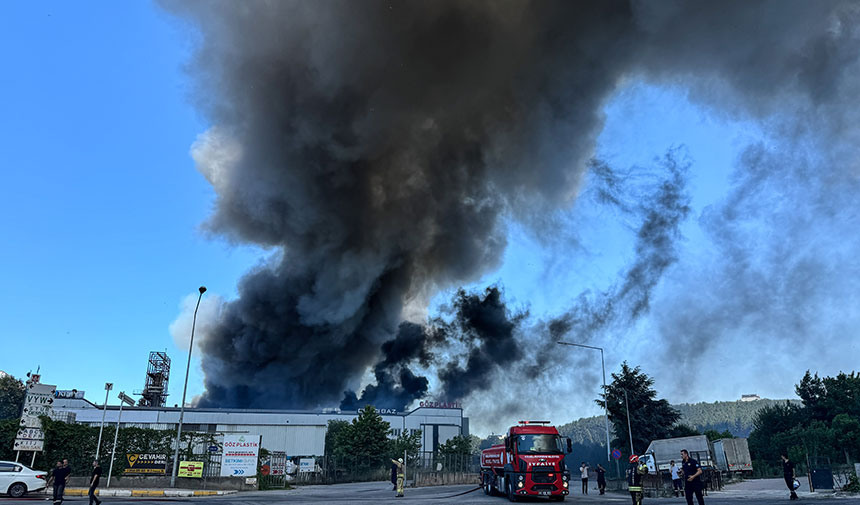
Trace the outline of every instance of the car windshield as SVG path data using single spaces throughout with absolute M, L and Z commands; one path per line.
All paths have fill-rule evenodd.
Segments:
M 517 435 L 517 447 L 519 453 L 564 453 L 561 437 L 557 435 L 547 434 L 540 434 L 536 435 Z

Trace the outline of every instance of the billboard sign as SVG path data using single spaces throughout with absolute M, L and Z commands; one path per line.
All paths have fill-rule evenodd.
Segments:
M 271 475 L 276 476 L 286 475 L 286 453 L 281 451 L 274 451 L 271 456 L 270 473 Z
M 178 473 L 178 477 L 202 478 L 203 474 L 203 467 L 204 463 L 197 461 L 180 461 L 179 466 Z
M 167 458 L 167 454 L 132 453 L 134 454 L 126 454 L 127 462 L 128 467 L 122 472 L 126 475 L 166 475 Z
M 55 398 L 62 399 L 84 399 L 85 391 L 82 391 L 74 389 L 72 390 L 56 390 L 55 394 Z
M 261 435 L 235 434 L 226 434 L 224 438 L 221 465 L 220 476 L 225 477 L 254 477 L 257 473 L 257 467 L 259 451 L 261 444 Z
M 315 458 L 300 458 L 299 463 L 299 472 L 302 473 L 312 472 L 315 471 Z

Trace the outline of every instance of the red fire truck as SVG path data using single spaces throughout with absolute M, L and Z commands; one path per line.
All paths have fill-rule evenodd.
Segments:
M 481 452 L 481 474 L 482 484 L 485 494 L 492 495 L 501 494 L 507 496 L 510 501 L 516 501 L 519 496 L 544 496 L 557 501 L 563 501 L 569 493 L 570 474 L 565 465 L 565 454 L 572 452 L 571 440 L 560 436 L 556 428 L 547 421 L 520 421 L 519 425 L 509 428 L 503 444 L 495 445 Z

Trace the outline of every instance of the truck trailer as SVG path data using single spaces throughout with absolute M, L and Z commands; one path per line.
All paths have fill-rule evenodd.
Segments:
M 714 467 L 713 452 L 709 440 L 703 435 L 654 440 L 650 443 L 644 455 L 639 458 L 648 466 L 649 472 L 655 473 L 659 470 L 669 470 L 672 459 L 679 464 L 681 460 L 680 450 L 686 449 L 692 458 L 697 460 L 703 468 Z
M 481 484 L 486 495 L 505 495 L 511 501 L 516 501 L 520 497 L 541 496 L 557 501 L 564 501 L 569 492 L 570 473 L 565 466 L 565 454 L 572 452 L 572 444 L 570 439 L 561 437 L 555 427 L 549 425 L 549 421 L 521 421 L 518 426 L 510 427 L 502 443 L 481 451 Z
M 730 473 L 747 472 L 752 472 L 752 465 L 747 438 L 732 438 L 730 439 L 721 439 L 713 442 L 714 453 L 716 465 L 721 471 Z

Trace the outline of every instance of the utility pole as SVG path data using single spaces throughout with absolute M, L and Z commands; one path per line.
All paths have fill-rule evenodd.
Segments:
M 606 383 L 604 353 L 604 349 L 600 347 L 561 341 L 556 342 L 562 345 L 566 345 L 598 350 L 600 351 L 601 357 L 602 373 L 603 377 L 604 409 L 606 439 L 607 461 L 611 461 L 610 435 L 609 433 L 608 412 L 608 408 L 607 404 L 608 400 L 608 392 Z
M 628 427 L 630 448 L 630 452 L 631 456 L 635 454 L 634 451 L 633 446 L 632 431 L 630 417 L 628 398 L 626 389 L 624 389 L 625 403 L 627 421 Z
M 105 383 L 105 389 L 106 393 L 105 402 L 103 408 L 103 414 L 101 422 L 99 434 L 96 451 L 95 460 L 98 460 L 100 452 L 100 443 L 101 443 L 104 426 L 108 396 L 113 387 L 113 383 Z
M 170 482 L 170 488 L 175 487 L 175 483 L 177 471 L 182 424 L 184 417 L 184 411 L 187 389 L 187 385 L 190 368 L 190 364 L 193 347 L 194 334 L 197 314 L 202 296 L 207 289 L 204 285 L 198 288 L 199 294 L 198 301 L 194 311 L 192 327 L 186 371 L 182 400 L 180 407 L 180 414 L 179 421 L 177 425 L 177 433 L 175 443 L 175 451 L 173 461 L 173 465 Z
M 118 432 L 120 428 L 121 418 L 123 405 L 127 403 L 130 407 L 134 405 L 134 400 L 123 392 L 119 392 L 118 398 L 122 401 L 120 403 L 116 429 L 115 432 L 115 436 L 112 448 L 108 477 L 106 485 L 106 489 L 110 487 L 110 481 L 112 474 L 112 469 L 114 461 L 118 436 Z

